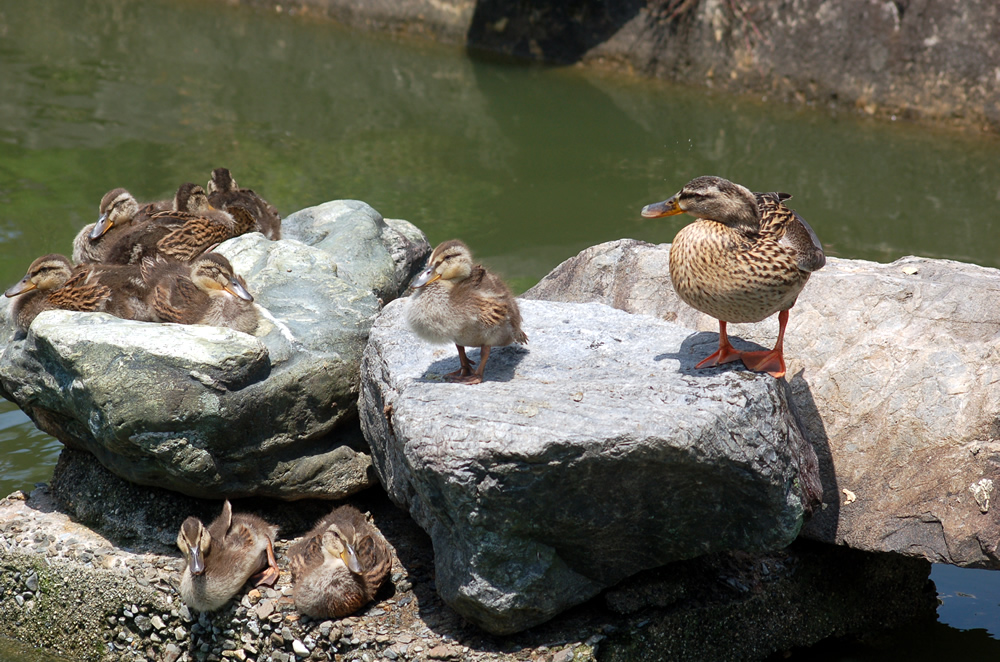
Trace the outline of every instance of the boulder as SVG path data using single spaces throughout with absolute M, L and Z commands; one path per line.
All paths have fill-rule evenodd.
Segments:
M 906 257 L 889 264 L 830 258 L 826 267 L 813 275 L 791 313 L 784 345 L 792 399 L 801 415 L 805 433 L 819 456 L 824 488 L 823 505 L 804 529 L 805 536 L 871 551 L 896 552 L 963 566 L 1000 568 L 1000 521 L 995 510 L 1000 482 L 1000 363 L 998 359 L 1000 280 L 999 270 L 951 261 Z M 523 296 L 530 299 L 605 303 L 621 310 L 669 319 L 699 332 L 690 338 L 707 338 L 704 349 L 688 343 L 698 359 L 717 338 L 718 322 L 684 305 L 674 293 L 668 275 L 669 245 L 656 246 L 633 240 L 621 240 L 589 248 L 562 264 Z M 778 324 L 773 317 L 757 324 L 728 326 L 736 348 L 772 347 Z M 701 373 L 743 373 L 739 363 Z
M 218 248 L 245 278 L 262 318 L 255 336 L 213 326 L 158 324 L 123 320 L 103 314 L 50 311 L 37 316 L 25 338 L 9 340 L 0 356 L 0 382 L 5 396 L 18 404 L 40 428 L 70 447 L 90 451 L 114 473 L 133 482 L 167 488 L 192 496 L 211 498 L 259 495 L 285 499 L 342 498 L 376 482 L 356 423 L 357 372 L 368 331 L 384 300 L 395 297 L 405 288 L 411 272 L 420 267 L 430 247 L 418 230 L 404 221 L 384 221 L 372 207 L 357 201 L 336 201 L 293 214 L 283 221 L 283 240 L 272 243 L 257 232 L 229 240 Z M 4 339 L 13 338 L 4 303 Z
M 492 633 L 509 633 L 530 627 L 643 569 L 720 550 L 766 550 L 783 547 L 797 536 L 805 513 L 819 492 L 816 459 L 787 406 L 785 384 L 766 376 L 730 371 L 695 375 L 687 330 L 648 316 L 627 314 L 604 305 L 525 301 L 521 306 L 530 345 L 493 349 L 482 385 L 449 384 L 441 377 L 459 366 L 455 346 L 434 346 L 421 341 L 406 327 L 405 299 L 388 304 L 375 323 L 363 358 L 359 412 L 376 470 L 391 499 L 409 510 L 434 544 L 437 588 L 443 599 L 463 616 Z

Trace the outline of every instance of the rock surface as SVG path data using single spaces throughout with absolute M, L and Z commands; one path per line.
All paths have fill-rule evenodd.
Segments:
M 0 656 L 7 652 L 5 636 L 28 642 L 45 654 L 35 658 L 16 650 L 13 659 L 49 660 L 52 653 L 74 660 L 185 662 L 210 659 L 293 661 L 302 645 L 314 659 L 389 660 L 453 659 L 468 662 L 525 662 L 529 660 L 668 660 L 679 662 L 758 660 L 774 651 L 815 643 L 825 637 L 864 633 L 917 619 L 934 623 L 936 598 L 928 583 L 929 564 L 924 561 L 818 545 L 793 547 L 768 554 L 719 553 L 673 564 L 629 579 L 583 606 L 527 632 L 505 637 L 488 636 L 444 605 L 435 590 L 431 543 L 413 520 L 376 489 L 352 497 L 351 503 L 370 514 L 390 543 L 394 558 L 390 579 L 371 606 L 345 619 L 319 621 L 303 618 L 293 610 L 287 571 L 274 589 L 246 590 L 215 614 L 199 614 L 184 607 L 175 591 L 181 562 L 177 548 L 161 546 L 157 529 L 175 527 L 187 513 L 212 518 L 221 505 L 129 483 L 112 475 L 85 452 L 64 451 L 50 486 L 0 501 Z M 330 503 L 306 500 L 291 508 L 270 499 L 237 500 L 236 511 L 252 511 L 282 526 L 276 546 L 279 567 L 287 570 L 286 549 L 331 507 Z M 68 519 L 66 513 L 90 513 L 88 521 L 101 521 L 100 533 Z
M 246 279 L 262 317 L 255 336 L 210 326 L 158 324 L 121 320 L 107 315 L 52 311 L 38 316 L 25 338 L 8 341 L 0 358 L 1 393 L 18 404 L 41 429 L 70 447 L 89 451 L 111 470 L 129 480 L 202 497 L 265 495 L 284 499 L 341 498 L 375 483 L 356 422 L 357 372 L 368 331 L 383 302 L 405 289 L 411 271 L 420 267 L 429 248 L 420 231 L 404 221 L 384 221 L 374 209 L 359 201 L 336 201 L 293 214 L 283 221 L 283 240 L 272 243 L 258 233 L 232 239 L 218 248 Z M 2 338 L 14 337 L 7 322 Z
M 458 367 L 456 349 L 423 343 L 406 327 L 404 299 L 387 306 L 373 327 L 362 365 L 361 421 L 379 477 L 393 500 L 407 508 L 434 541 L 438 591 L 451 607 L 488 631 L 507 634 L 536 624 L 640 570 L 724 549 L 767 550 L 783 547 L 797 536 L 806 509 L 819 491 L 816 458 L 786 406 L 784 383 L 742 372 L 694 376 L 684 329 L 646 316 L 624 314 L 605 306 L 524 301 L 522 312 L 530 345 L 492 350 L 483 385 L 445 384 L 440 376 Z
M 803 422 L 804 432 L 819 456 L 824 491 L 823 504 L 803 531 L 805 536 L 867 550 L 896 552 L 957 565 L 1000 568 L 1000 521 L 996 509 L 1000 477 L 1000 363 L 997 350 L 1000 333 L 1000 271 L 957 262 L 908 257 L 889 264 L 831 258 L 824 269 L 814 274 L 791 313 L 784 348 L 792 399 Z M 696 360 L 717 340 L 718 322 L 682 304 L 673 291 L 668 276 L 669 246 L 623 240 L 592 247 L 565 262 L 523 296 L 532 299 L 605 303 L 619 309 L 668 319 L 703 333 L 692 335 L 687 360 Z M 729 325 L 735 347 L 772 347 L 778 322 L 773 318 L 754 325 Z M 743 372 L 740 363 L 707 372 Z

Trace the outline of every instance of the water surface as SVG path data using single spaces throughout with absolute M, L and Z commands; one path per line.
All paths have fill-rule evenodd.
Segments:
M 659 82 L 625 79 L 579 68 L 522 67 L 470 60 L 459 48 L 352 33 L 335 26 L 205 2 L 156 0 L 37 0 L 3 4 L 0 13 L 0 280 L 5 288 L 18 280 L 36 255 L 69 251 L 78 228 L 96 219 L 99 199 L 110 187 L 125 186 L 141 200 L 169 197 L 182 181 L 206 182 L 212 167 L 228 166 L 242 185 L 252 187 L 277 205 L 282 214 L 339 197 L 365 200 L 387 217 L 406 218 L 422 228 L 433 243 L 457 236 L 522 292 L 566 258 L 593 244 L 625 237 L 667 243 L 685 220 L 642 221 L 638 212 L 644 204 L 666 198 L 697 174 L 718 174 L 758 189 L 793 193 L 792 205 L 813 225 L 831 255 L 887 261 L 912 253 L 1000 266 L 1000 219 L 995 212 L 1000 195 L 1000 144 L 996 139 L 726 97 Z M 946 584 L 939 628 L 900 636 L 907 660 L 954 660 L 937 643 L 959 656 L 998 657 L 997 627 L 986 629 L 959 606 L 982 587 L 995 592 L 998 574 L 935 569 L 935 580 Z M 9 403 L 0 403 L 0 494 L 49 479 L 60 446 Z M 1000 622 L 999 601 L 991 597 L 971 607 Z

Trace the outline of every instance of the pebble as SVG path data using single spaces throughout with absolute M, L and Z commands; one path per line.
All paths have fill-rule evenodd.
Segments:
M 309 651 L 303 642 L 295 638 L 292 642 L 292 649 L 295 654 L 301 657 L 306 657 L 309 655 Z
M 38 578 L 37 574 L 33 572 L 25 579 L 25 585 L 28 590 L 33 592 L 37 592 L 39 587 Z

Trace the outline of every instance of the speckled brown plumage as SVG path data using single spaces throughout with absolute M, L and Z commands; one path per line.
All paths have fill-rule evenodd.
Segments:
M 213 206 L 233 214 L 247 214 L 253 223 L 253 228 L 246 231 L 261 231 L 268 239 L 275 240 L 281 239 L 281 218 L 276 208 L 252 190 L 239 187 L 229 170 L 225 168 L 215 168 L 207 185 L 208 198 Z
M 147 290 L 140 269 L 134 267 L 86 263 L 74 267 L 64 255 L 48 254 L 33 261 L 24 278 L 5 292 L 6 297 L 16 297 L 9 310 L 18 332 L 25 332 L 37 315 L 46 310 L 61 309 L 85 312 L 104 312 L 127 319 L 150 321 L 152 316 L 145 302 Z
M 341 506 L 322 519 L 298 542 L 287 551 L 293 579 L 295 605 L 299 612 L 314 618 L 338 618 L 353 613 L 372 600 L 391 569 L 392 557 L 388 544 L 380 532 L 354 506 Z
M 720 320 L 720 350 L 698 365 L 704 368 L 741 358 L 752 369 L 763 369 L 777 376 L 783 375 L 782 342 L 787 315 L 812 273 L 826 264 L 822 246 L 810 226 L 783 202 L 790 196 L 782 193 L 752 193 L 744 187 L 719 177 L 705 176 L 694 179 L 668 200 L 645 207 L 642 215 L 652 218 L 688 212 L 699 219 L 677 232 L 670 252 L 670 277 L 677 295 L 691 306 Z M 781 314 L 778 343 L 771 352 L 741 353 L 732 349 L 725 334 L 725 323 L 758 322 L 777 312 Z
M 513 343 L 526 344 L 528 339 L 521 327 L 522 320 L 517 303 L 508 287 L 502 280 L 479 265 L 473 263 L 471 253 L 465 244 L 457 240 L 449 240 L 436 247 L 424 271 L 415 278 L 412 284 L 415 293 L 410 297 L 407 318 L 409 324 L 416 334 L 428 341 L 437 343 L 454 342 L 458 350 L 461 369 L 448 375 L 449 379 L 471 384 L 481 383 L 491 347 L 508 345 Z M 474 372 L 464 350 L 469 346 L 481 347 L 480 366 Z
M 184 324 L 203 324 L 228 327 L 246 333 L 254 333 L 260 319 L 242 277 L 234 274 L 232 266 L 223 255 L 208 252 L 189 263 L 183 263 L 160 256 L 143 259 L 142 274 L 149 287 L 147 302 L 154 321 Z
M 116 188 L 105 194 L 100 202 L 98 221 L 84 227 L 74 240 L 72 258 L 75 263 L 107 262 L 108 253 L 119 239 L 131 230 L 146 222 L 152 214 L 170 209 L 173 204 L 172 199 L 141 204 L 124 188 Z

